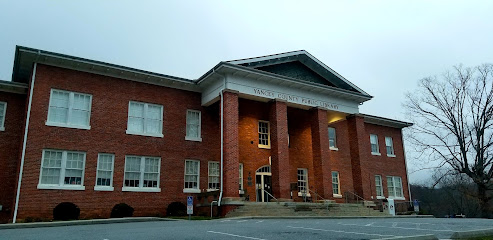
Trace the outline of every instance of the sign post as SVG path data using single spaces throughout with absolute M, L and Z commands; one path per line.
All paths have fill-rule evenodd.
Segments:
M 187 196 L 187 213 L 189 216 L 189 220 L 191 220 L 191 216 L 193 213 L 193 196 Z
M 395 206 L 394 199 L 388 199 L 388 206 L 389 214 L 392 214 L 390 215 L 395 216 L 396 212 L 395 214 Z
M 419 211 L 419 202 L 416 198 L 413 203 L 414 209 L 414 210 L 417 214 Z

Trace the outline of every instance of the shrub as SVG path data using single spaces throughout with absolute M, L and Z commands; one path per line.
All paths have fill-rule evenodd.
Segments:
M 75 220 L 79 219 L 80 211 L 79 207 L 73 203 L 69 202 L 63 202 L 59 204 L 53 209 L 53 216 L 54 220 L 64 220 L 62 221 L 71 220 Z
M 133 216 L 134 208 L 133 208 L 127 204 L 123 203 L 119 203 L 114 206 L 111 212 L 111 218 L 118 218 L 131 217 Z
M 169 216 L 186 216 L 187 210 L 187 209 L 185 204 L 181 202 L 173 202 L 169 204 L 167 208 L 167 212 L 166 215 Z

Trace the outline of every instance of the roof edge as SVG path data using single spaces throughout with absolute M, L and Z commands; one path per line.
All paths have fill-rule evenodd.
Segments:
M 413 125 L 413 123 L 401 121 L 393 119 L 376 116 L 372 115 L 364 114 L 358 114 L 358 115 L 363 117 L 364 118 L 364 122 L 367 123 L 384 126 L 398 128 L 403 129 L 401 128 L 409 127 Z

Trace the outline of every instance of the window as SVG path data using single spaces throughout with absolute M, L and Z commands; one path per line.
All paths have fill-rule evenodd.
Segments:
M 113 191 L 113 178 L 114 160 L 114 156 L 115 155 L 111 154 L 100 153 L 98 156 L 97 172 L 96 181 L 96 185 L 93 190 L 102 190 Z
M 201 134 L 201 113 L 200 111 L 192 110 L 187 110 L 186 123 L 186 140 L 198 141 L 202 141 Z
M 43 150 L 39 184 L 38 185 L 38 189 L 56 189 L 79 190 L 85 190 L 84 183 L 84 170 L 86 154 L 85 152 L 66 151 L 58 150 Z
M 387 156 L 394 157 L 395 157 L 394 149 L 393 146 L 393 142 L 391 137 L 385 137 L 385 142 L 386 146 Z
M 341 193 L 340 192 L 339 175 L 340 174 L 336 171 L 333 171 L 332 174 L 332 182 L 333 196 L 336 197 L 342 197 Z
M 5 123 L 7 103 L 5 102 L 0 102 L 0 131 L 4 131 L 5 129 L 4 123 Z
M 336 137 L 336 129 L 331 127 L 328 128 L 329 145 L 330 149 L 333 150 L 337 150 Z
M 147 103 L 143 103 L 130 101 L 129 104 L 128 119 L 128 123 L 126 133 L 129 134 L 149 136 L 159 137 L 163 137 L 162 131 L 163 119 L 163 106 L 154 104 Z
M 270 132 L 269 125 L 270 125 L 268 121 L 259 121 L 258 124 L 258 130 L 259 140 L 258 147 L 261 148 L 270 148 Z
M 387 176 L 387 183 L 389 198 L 401 199 L 404 200 L 404 198 L 402 186 L 402 182 L 401 177 L 395 176 Z
M 48 118 L 45 125 L 53 126 L 77 128 L 86 129 L 90 129 L 90 119 L 91 107 L 92 95 L 79 93 L 52 89 L 50 98 L 48 114 Z
M 382 198 L 384 198 L 383 190 L 382 185 L 382 179 L 380 175 L 375 175 L 375 179 L 376 193 L 377 199 Z
M 121 191 L 131 191 L 154 192 L 160 192 L 161 190 L 159 187 L 160 165 L 161 158 L 157 157 L 133 156 L 126 156 L 125 162 L 124 185 Z
M 380 155 L 379 151 L 378 140 L 378 136 L 373 134 L 370 134 L 371 151 L 372 154 L 375 155 Z
M 208 189 L 211 190 L 215 190 L 219 189 L 220 185 L 219 178 L 219 162 L 209 162 L 208 164 L 209 182 Z
M 298 168 L 297 172 L 298 180 L 298 196 L 310 196 L 309 192 L 308 183 L 308 172 L 306 168 Z
M 184 188 L 184 192 L 187 193 L 200 193 L 199 182 L 199 176 L 200 162 L 195 160 L 186 160 L 185 163 L 185 171 Z
M 243 163 L 240 163 L 239 166 L 239 192 L 240 194 L 244 194 L 243 185 Z

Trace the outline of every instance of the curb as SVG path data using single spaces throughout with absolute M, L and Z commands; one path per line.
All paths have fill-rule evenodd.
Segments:
M 493 229 L 484 229 L 480 230 L 476 230 L 459 232 L 454 232 L 450 238 L 451 239 L 466 239 L 473 238 L 488 237 L 492 237 L 493 235 Z
M 405 215 L 403 216 L 249 216 L 237 217 L 225 218 L 215 219 L 218 220 L 232 220 L 253 219 L 371 219 L 400 218 L 434 218 L 434 216 L 432 215 Z
M 47 222 L 25 223 L 20 223 L 0 224 L 0 230 L 5 229 L 35 228 L 50 227 L 68 226 L 85 225 L 102 224 L 123 223 L 140 222 L 163 221 L 182 221 L 178 219 L 161 218 L 157 217 L 133 217 L 131 218 L 121 218 L 103 219 L 81 220 L 67 221 Z
M 435 235 L 431 234 L 427 234 L 429 235 L 425 235 L 407 236 L 403 236 L 387 238 L 379 239 L 382 240 L 389 240 L 393 239 L 406 240 L 438 240 L 438 239 Z

